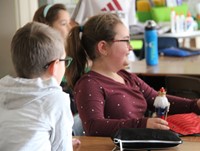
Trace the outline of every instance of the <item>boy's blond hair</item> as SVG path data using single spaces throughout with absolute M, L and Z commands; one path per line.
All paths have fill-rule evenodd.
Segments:
M 61 57 L 64 53 L 65 49 L 64 45 L 64 41 L 60 33 L 52 28 L 44 24 L 36 22 L 31 22 L 29 23 L 28 23 L 17 31 L 14 36 L 11 43 L 11 54 L 14 67 L 16 72 L 19 77 L 24 78 L 34 78 L 39 77 L 43 75 L 47 69 L 45 67 L 47 64 L 57 59 L 60 59 Z

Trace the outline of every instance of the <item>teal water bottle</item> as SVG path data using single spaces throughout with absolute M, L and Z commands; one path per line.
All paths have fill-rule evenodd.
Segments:
M 145 31 L 144 35 L 145 45 L 145 56 L 147 65 L 154 66 L 152 65 L 157 65 L 158 63 L 158 38 L 157 34 L 156 25 L 155 21 L 151 20 L 147 20 L 145 24 Z

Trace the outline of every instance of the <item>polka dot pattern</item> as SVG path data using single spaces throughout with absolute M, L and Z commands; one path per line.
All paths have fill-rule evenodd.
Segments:
M 103 134 L 107 135 L 113 132 L 113 130 L 122 125 L 126 127 L 145 127 L 146 121 L 145 123 L 144 114 L 147 109 L 147 105 L 154 107 L 153 106 L 154 100 L 158 93 L 146 84 L 140 79 L 136 75 L 127 73 L 124 71 L 118 73 L 125 79 L 126 83 L 124 84 L 120 83 L 109 78 L 101 75 L 95 72 L 90 72 L 83 77 L 76 86 L 74 93 L 75 99 L 84 124 L 84 128 L 86 128 L 86 132 L 90 132 L 97 135 L 103 135 L 102 132 L 106 132 Z M 182 112 L 183 109 L 188 110 L 191 106 L 187 99 L 177 98 L 170 96 L 169 101 L 170 99 L 171 108 L 175 106 L 180 107 L 180 102 L 184 102 L 185 104 L 181 104 L 181 109 L 179 109 L 175 112 Z M 131 76 L 131 80 L 127 78 Z

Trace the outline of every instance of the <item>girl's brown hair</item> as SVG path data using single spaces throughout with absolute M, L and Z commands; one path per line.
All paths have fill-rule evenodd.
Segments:
M 56 19 L 57 21 L 58 16 L 58 12 L 61 10 L 67 11 L 67 9 L 64 4 L 55 4 L 51 6 L 50 6 L 47 12 L 46 11 L 46 16 L 44 16 L 44 12 L 45 8 L 49 6 L 50 5 L 45 5 L 40 7 L 35 13 L 33 19 L 33 21 L 38 21 L 36 22 L 44 23 L 50 26 L 52 26 L 53 23 Z
M 117 15 L 109 13 L 105 13 L 103 14 L 97 15 L 90 18 L 84 25 L 85 26 L 76 26 L 72 28 L 68 36 L 67 41 L 67 54 L 73 58 L 73 61 L 69 68 L 66 71 L 66 73 L 68 84 L 71 88 L 73 88 L 78 79 L 84 74 L 88 59 L 91 59 L 92 61 L 98 57 L 98 53 L 96 51 L 96 46 L 100 40 L 109 41 L 107 42 L 114 40 L 116 33 L 114 30 L 116 25 L 120 23 L 121 24 L 123 23 L 122 22 Z

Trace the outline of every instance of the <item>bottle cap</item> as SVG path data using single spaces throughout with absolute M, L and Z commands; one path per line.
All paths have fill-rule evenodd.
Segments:
M 157 25 L 155 21 L 153 20 L 147 20 L 145 23 L 145 29 L 148 30 L 155 29 Z

